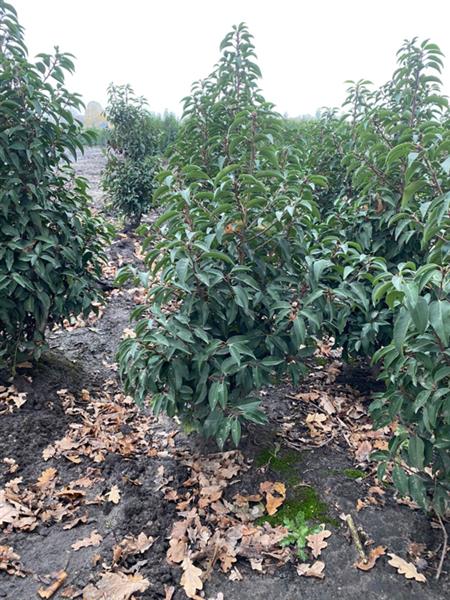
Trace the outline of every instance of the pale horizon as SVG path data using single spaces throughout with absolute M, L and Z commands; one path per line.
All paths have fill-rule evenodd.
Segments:
M 267 100 L 274 102 L 278 111 L 291 117 L 314 113 L 324 106 L 340 106 L 345 96 L 346 80 L 370 79 L 377 87 L 388 80 L 396 67 L 396 53 L 405 38 L 428 38 L 438 44 L 445 55 L 442 78 L 444 94 L 450 95 L 450 38 L 448 31 L 450 4 L 432 0 L 424 7 L 423 2 L 399 0 L 394 3 L 381 0 L 375 4 L 346 0 L 340 2 L 320 1 L 313 5 L 283 0 L 273 4 L 251 0 L 231 0 L 222 6 L 203 0 L 175 0 L 161 4 L 140 0 L 130 0 L 125 4 L 116 0 L 80 0 L 75 4 L 66 0 L 12 0 L 25 30 L 25 38 L 31 57 L 40 52 L 52 52 L 54 45 L 76 56 L 76 72 L 66 80 L 69 89 L 81 94 L 85 103 L 96 101 L 105 106 L 107 85 L 129 83 L 137 94 L 147 98 L 151 111 L 162 113 L 165 109 L 181 116 L 181 99 L 189 94 L 192 82 L 209 74 L 220 55 L 219 44 L 233 24 L 245 21 L 253 35 L 262 75 L 261 87 Z

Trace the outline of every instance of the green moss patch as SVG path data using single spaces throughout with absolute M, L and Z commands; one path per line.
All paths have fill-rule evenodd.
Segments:
M 366 477 L 367 476 L 365 472 L 359 469 L 347 468 L 342 471 L 345 476 L 350 479 L 356 480 L 357 479 L 362 479 Z
M 316 490 L 310 486 L 302 485 L 293 490 L 277 513 L 271 516 L 265 515 L 258 519 L 257 524 L 261 524 L 267 522 L 274 526 L 283 525 L 286 519 L 293 520 L 298 513 L 303 513 L 305 520 L 317 523 L 327 523 L 337 525 L 336 520 L 330 517 L 326 503 L 320 499 Z
M 302 453 L 293 451 L 275 448 L 264 448 L 255 459 L 255 465 L 258 467 L 264 467 L 266 466 L 274 472 L 289 476 L 295 472 L 295 467 L 302 459 Z
M 319 523 L 326 523 L 334 525 L 340 525 L 329 514 L 327 504 L 319 497 L 318 493 L 312 486 L 303 484 L 298 473 L 298 466 L 303 460 L 303 453 L 276 447 L 263 449 L 255 460 L 255 466 L 260 467 L 267 467 L 287 483 L 287 498 L 275 515 L 265 515 L 259 518 L 255 523 L 260 524 L 267 522 L 274 526 L 283 525 L 287 519 L 294 520 L 297 514 L 302 513 L 306 522 Z

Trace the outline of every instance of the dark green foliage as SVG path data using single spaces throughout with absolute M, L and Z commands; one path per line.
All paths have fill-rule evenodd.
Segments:
M 351 82 L 342 112 L 327 111 L 319 118 L 297 124 L 283 122 L 261 95 L 251 36 L 242 24 L 224 38 L 220 62 L 208 78 L 195 84 L 185 102 L 185 112 L 179 137 L 168 155 L 168 167 L 158 175 L 159 188 L 153 197 L 167 209 L 149 232 L 147 261 L 149 272 L 139 276 L 149 287 L 150 306 L 135 310 L 136 338 L 124 341 L 118 355 L 125 386 L 141 402 L 150 397 L 154 410 L 180 416 L 187 426 L 215 438 L 221 447 L 230 437 L 237 445 L 243 422 L 264 420 L 255 391 L 287 374 L 296 383 L 303 374 L 320 336 L 332 334 L 347 355 L 373 359 L 387 388 L 372 404 L 371 411 L 377 426 L 398 423 L 387 453 L 378 453 L 380 479 L 393 464 L 393 479 L 401 494 L 409 494 L 422 508 L 445 512 L 450 488 L 450 313 L 449 290 L 450 120 L 447 100 L 440 91 L 441 52 L 431 43 L 406 42 L 398 54 L 398 68 L 387 85 L 371 92 L 370 81 Z M 126 269 L 119 278 L 123 280 L 131 273 Z
M 372 93 L 366 81 L 352 85 L 346 105 L 348 112 L 345 118 L 350 127 L 343 162 L 352 188 L 339 195 L 332 209 L 326 208 L 326 217 L 309 252 L 317 259 L 328 261 L 316 289 L 321 298 L 316 306 L 324 314 L 328 329 L 350 354 L 366 354 L 381 366 L 381 377 L 386 384 L 386 391 L 375 400 L 371 409 L 376 424 L 382 426 L 397 420 L 399 425 L 388 452 L 376 454 L 378 458 L 395 461 L 394 482 L 401 493 L 409 495 L 422 507 L 444 512 L 450 489 L 450 299 L 450 218 L 450 125 L 448 103 L 440 91 L 441 52 L 433 43 L 412 41 L 404 44 L 398 55 L 399 66 L 390 82 Z M 386 463 L 380 463 L 380 478 L 386 472 Z M 322 172 L 328 176 L 328 170 L 322 166 Z M 318 151 L 318 162 L 324 154 Z M 324 133 L 330 124 L 325 122 Z
M 74 67 L 70 55 L 56 51 L 54 56 L 40 54 L 36 63 L 29 62 L 22 29 L 12 6 L 0 1 L 0 363 L 14 363 L 23 355 L 39 356 L 44 345 L 46 326 L 69 316 L 89 312 L 98 296 L 95 281 L 99 273 L 106 232 L 100 220 L 92 216 L 89 210 L 86 183 L 83 179 L 75 178 L 70 162 L 90 138 L 70 112 L 81 107 L 79 96 L 68 92 L 64 86 L 65 72 L 72 72 Z
M 150 208 L 155 187 L 155 173 L 160 165 L 160 157 L 175 139 L 178 127 L 178 123 L 174 115 L 166 112 L 162 118 L 150 113 L 143 98 L 135 96 L 129 85 L 117 86 L 111 85 L 108 90 L 108 104 L 105 113 L 111 128 L 107 145 L 107 162 L 103 179 L 103 187 L 111 196 L 113 206 L 130 221 L 131 225 L 136 226 L 140 221 L 143 214 Z
M 186 99 L 184 122 L 171 156 L 168 169 L 159 176 L 160 186 L 154 198 L 165 205 L 166 211 L 156 222 L 151 234 L 157 242 L 147 255 L 150 305 L 135 312 L 137 338 L 124 341 L 119 352 L 121 371 L 126 387 L 141 402 L 151 393 L 153 409 L 180 416 L 187 426 L 215 438 L 221 447 L 230 436 L 238 444 L 242 421 L 264 422 L 265 418 L 259 407 L 260 400 L 253 392 L 287 373 L 296 381 L 305 372 L 304 359 L 315 351 L 306 323 L 316 326 L 315 315 L 305 306 L 298 311 L 296 301 L 301 293 L 299 273 L 303 268 L 302 241 L 317 211 L 312 196 L 311 185 L 306 179 L 294 148 L 282 144 L 282 121 L 260 94 L 257 85 L 259 70 L 253 61 L 254 51 L 247 28 L 241 24 L 222 43 L 223 54 L 215 71 L 204 81 L 194 85 L 192 96 Z
M 107 162 L 103 179 L 103 188 L 111 194 L 112 205 L 135 226 L 140 222 L 142 216 L 151 205 L 154 188 L 154 174 L 157 164 L 157 158 L 159 147 L 158 131 L 148 110 L 144 99 L 135 97 L 129 85 L 121 86 L 111 85 L 108 89 L 108 103 L 105 114 L 112 129 L 110 135 L 107 146 Z

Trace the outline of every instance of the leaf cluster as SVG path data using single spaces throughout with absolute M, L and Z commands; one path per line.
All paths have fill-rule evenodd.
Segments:
M 64 86 L 65 73 L 74 69 L 71 55 L 62 53 L 56 48 L 54 55 L 39 54 L 36 62 L 29 62 L 21 28 L 14 7 L 0 0 L 0 320 L 0 363 L 15 363 L 22 354 L 40 354 L 44 345 L 46 327 L 69 316 L 89 312 L 98 296 L 96 277 L 99 273 L 107 231 L 102 222 L 89 211 L 86 180 L 75 177 L 70 164 L 90 138 L 72 113 L 81 107 L 79 95 L 70 93 Z
M 120 370 L 126 386 L 142 402 L 150 393 L 154 410 L 180 416 L 188 427 L 215 438 L 221 447 L 230 436 L 238 444 L 243 421 L 265 422 L 256 390 L 288 373 L 296 382 L 306 370 L 305 361 L 315 348 L 310 331 L 320 325 L 307 304 L 299 306 L 303 291 L 299 274 L 304 268 L 303 241 L 313 221 L 319 214 L 313 198 L 313 183 L 304 172 L 294 147 L 283 144 L 281 120 L 257 89 L 258 69 L 255 64 L 251 37 L 244 25 L 239 25 L 222 43 L 222 58 L 209 78 L 193 87 L 193 95 L 185 100 L 185 117 L 180 135 L 169 159 L 169 168 L 159 175 L 160 186 L 153 197 L 167 208 L 149 232 L 147 261 L 150 305 L 135 310 L 136 337 L 123 343 L 119 353 Z
M 179 125 L 174 115 L 167 113 L 162 117 L 150 113 L 144 98 L 135 96 L 129 85 L 118 86 L 111 84 L 108 89 L 108 103 L 105 114 L 111 127 L 106 144 L 107 161 L 102 182 L 103 188 L 111 195 L 112 205 L 118 212 L 130 220 L 133 226 L 139 224 L 143 214 L 151 207 L 153 193 L 156 189 L 155 174 L 160 166 L 160 158 L 175 139 Z

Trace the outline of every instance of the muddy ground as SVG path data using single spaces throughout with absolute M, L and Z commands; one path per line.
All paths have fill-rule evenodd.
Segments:
M 14 459 L 19 468 L 8 473 L 8 463 L 0 464 L 1 486 L 20 476 L 20 487 L 33 489 L 42 472 L 50 467 L 57 470 L 57 490 L 88 475 L 95 481 L 81 510 L 87 513 L 86 521 L 64 530 L 65 520 L 40 520 L 32 531 L 6 529 L 0 535 L 0 545 L 12 547 L 20 559 L 22 576 L 0 571 L 0 599 L 29 600 L 37 597 L 37 590 L 53 582 L 55 573 L 63 569 L 69 577 L 52 598 L 83 597 L 81 590 L 91 582 L 97 582 L 106 565 L 111 565 L 111 549 L 126 536 L 144 533 L 156 539 L 148 550 L 125 561 L 123 568 L 128 574 L 139 573 L 151 583 L 147 590 L 133 597 L 150 599 L 169 598 L 172 586 L 174 600 L 187 598 L 180 584 L 180 567 L 165 560 L 172 526 L 178 518 L 175 503 L 165 499 L 160 481 L 162 472 L 173 489 L 182 489 L 189 472 L 184 461 L 187 454 L 205 456 L 218 451 L 211 445 L 177 431 L 177 424 L 166 418 L 156 419 L 148 415 L 124 417 L 117 430 L 122 436 L 135 435 L 140 440 L 130 454 L 104 449 L 100 460 L 87 454 L 81 457 L 53 456 L 44 460 L 43 451 L 66 435 L 67 431 L 84 423 L 88 400 L 121 392 L 114 358 L 120 340 L 128 326 L 130 312 L 140 293 L 129 288 L 110 292 L 99 317 L 50 333 L 49 348 L 39 366 L 22 369 L 14 383 L 19 391 L 27 394 L 25 403 L 12 413 L 0 415 L 0 459 Z M 398 502 L 391 488 L 385 488 L 382 501 L 356 511 L 357 500 L 366 498 L 373 483 L 372 476 L 353 478 L 349 469 L 361 466 L 342 434 L 315 448 L 314 438 L 309 441 L 303 422 L 309 407 L 295 396 L 299 391 L 286 386 L 265 390 L 264 401 L 270 418 L 267 427 L 246 431 L 241 449 L 251 468 L 240 474 L 224 493 L 230 500 L 236 493 L 255 494 L 263 480 L 285 481 L 289 495 L 296 485 L 310 485 L 325 508 L 330 536 L 320 558 L 325 564 L 323 580 L 298 576 L 293 563 L 268 565 L 264 574 L 253 570 L 244 558 L 235 563 L 243 579 L 233 581 L 217 567 L 213 569 L 201 595 L 211 600 L 272 599 L 301 600 L 411 599 L 443 600 L 450 597 L 448 558 L 439 582 L 434 581 L 443 535 L 433 522 L 419 511 Z M 412 543 L 423 544 L 417 568 L 426 576 L 426 584 L 405 579 L 382 556 L 371 571 L 363 572 L 353 566 L 359 556 L 340 517 L 341 513 L 351 513 L 357 525 L 375 545 L 384 545 L 388 550 L 414 563 L 409 551 Z M 109 250 L 112 267 L 104 275 L 112 284 L 115 267 L 130 261 L 139 265 L 139 240 L 130 235 L 119 236 Z M 97 208 L 105 201 L 98 187 L 103 158 L 100 150 L 92 148 L 78 161 L 77 170 L 89 179 Z M 331 395 L 350 393 L 357 384 L 364 403 L 369 392 L 365 379 L 343 370 L 334 381 L 322 383 Z M 102 536 L 101 544 L 74 550 L 72 544 L 90 535 L 94 529 Z M 289 469 L 279 469 L 269 456 L 289 452 Z M 121 491 L 120 502 L 105 501 L 105 495 L 116 485 Z M 314 381 L 307 381 L 300 390 L 314 390 Z M 141 436 L 140 420 L 145 418 L 145 437 Z M 361 467 L 369 476 L 372 468 L 365 462 Z

